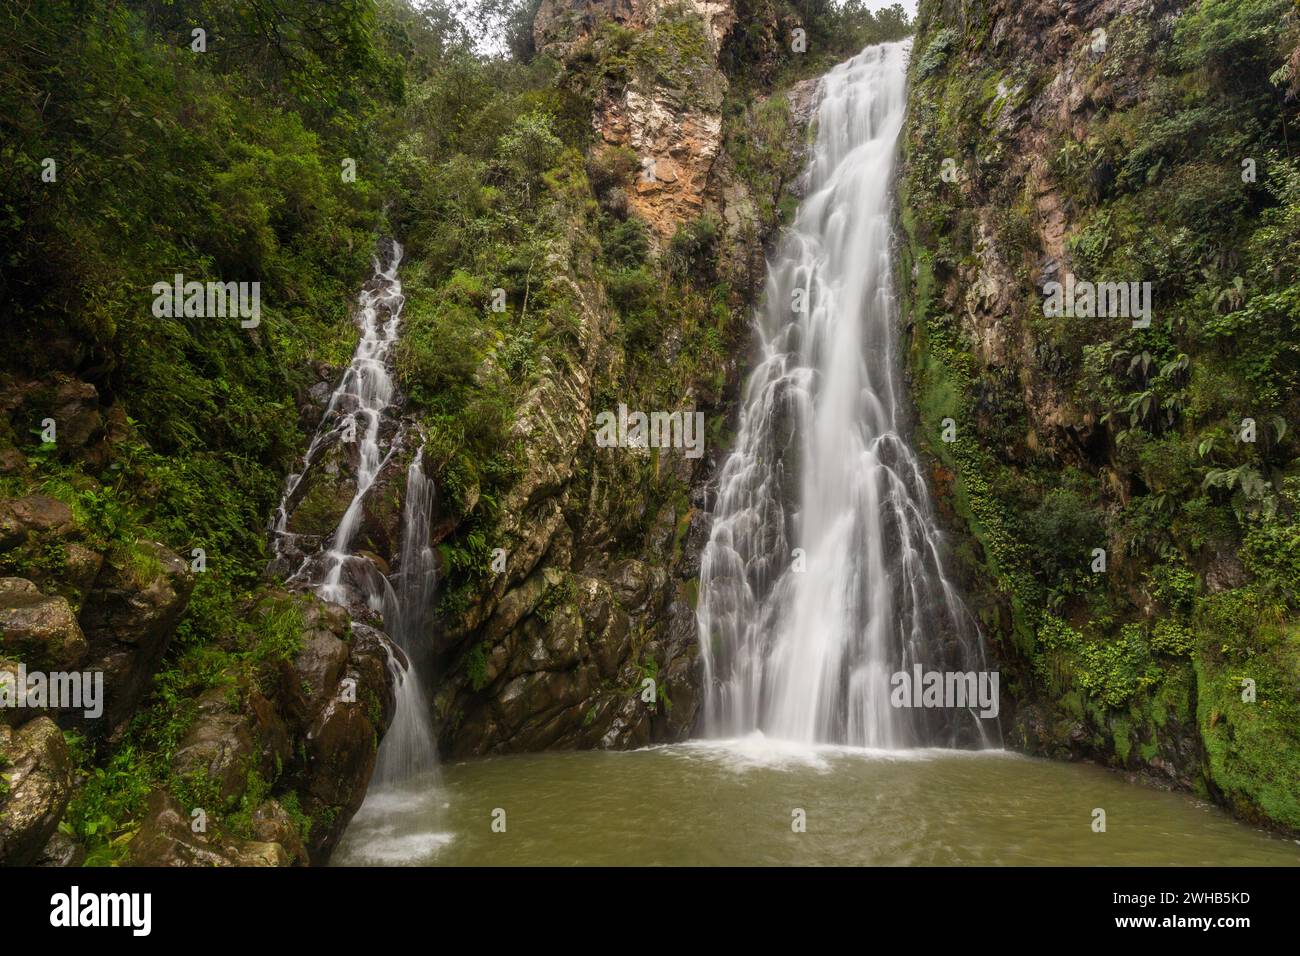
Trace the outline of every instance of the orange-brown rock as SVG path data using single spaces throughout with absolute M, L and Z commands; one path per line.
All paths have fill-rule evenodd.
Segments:
M 598 157 L 607 150 L 623 147 L 634 150 L 640 167 L 628 196 L 628 210 L 646 221 L 658 241 L 670 239 L 681 224 L 700 218 L 716 188 L 711 175 L 722 146 L 722 102 L 728 84 L 718 64 L 719 51 L 736 20 L 731 0 L 544 0 L 534 20 L 534 40 L 538 49 L 564 59 L 588 44 L 598 43 L 601 24 L 609 21 L 638 32 L 629 57 L 635 63 L 625 84 L 608 83 L 597 99 L 591 120 L 599 138 L 593 153 Z

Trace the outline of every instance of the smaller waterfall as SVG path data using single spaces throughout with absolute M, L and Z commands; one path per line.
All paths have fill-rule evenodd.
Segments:
M 397 712 L 381 746 L 376 778 L 390 782 L 432 767 L 437 754 L 420 673 L 427 673 L 432 601 L 437 577 L 430 537 L 434 489 L 423 469 L 422 447 L 408 468 L 395 587 L 371 560 L 352 550 L 365 514 L 367 496 L 387 464 L 400 452 L 406 432 L 395 416 L 396 390 L 390 366 L 392 350 L 398 339 L 405 299 L 397 273 L 404 251 L 399 243 L 385 239 L 374 262 L 374 273 L 359 295 L 357 315 L 360 338 L 352 360 L 334 390 L 298 471 L 288 477 L 282 499 L 272 522 L 273 570 L 286 574 L 289 585 L 312 589 L 320 598 L 349 606 L 355 619 L 382 612 L 384 632 L 390 637 L 389 664 L 397 686 Z M 322 465 L 327 452 L 356 444 L 351 459 L 356 491 L 333 532 L 321 539 L 288 530 L 305 478 Z
M 375 777 L 383 784 L 403 780 L 432 767 L 437 752 L 428 718 L 429 708 L 417 675 L 428 672 L 432 605 L 436 581 L 436 563 L 429 537 L 435 488 L 423 471 L 423 446 L 408 467 L 402 526 L 401 548 L 394 597 L 383 615 L 389 635 L 405 657 L 405 665 L 394 652 L 390 657 L 390 667 L 399 679 L 398 699 L 395 717 L 381 745 Z
M 402 245 L 391 241 L 381 244 L 380 257 L 387 253 L 388 263 L 374 259 L 374 274 L 359 295 L 357 317 L 361 335 L 352 360 L 334 391 L 306 453 L 300 471 L 290 476 L 272 525 L 274 558 L 273 567 L 290 573 L 289 583 L 311 585 L 322 598 L 348 605 L 363 597 L 377 613 L 385 607 L 386 587 L 369 561 L 351 554 L 351 545 L 362 520 L 366 495 L 391 456 L 400 449 L 400 432 L 385 443 L 384 426 L 392 421 L 388 415 L 396 389 L 388 365 L 392 349 L 397 341 L 405 299 L 396 273 L 403 254 Z M 287 530 L 301 484 L 325 452 L 341 443 L 356 444 L 355 493 L 324 550 L 309 554 L 313 543 Z

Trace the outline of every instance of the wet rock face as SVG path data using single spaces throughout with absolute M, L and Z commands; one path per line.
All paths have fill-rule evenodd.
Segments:
M 588 572 L 563 571 L 546 564 L 504 595 L 485 625 L 470 639 L 475 642 L 465 663 L 464 682 L 443 688 L 435 707 L 443 718 L 443 748 L 455 756 L 574 747 L 628 748 L 687 736 L 697 710 L 697 652 L 694 611 L 674 596 L 678 585 L 663 568 L 625 559 L 611 567 L 594 567 Z
M 285 767 L 284 781 L 297 795 L 301 806 L 313 824 L 303 843 L 313 862 L 324 862 L 364 798 L 374 768 L 378 745 L 395 712 L 395 690 L 388 662 L 388 640 L 382 633 L 363 624 L 352 624 L 344 608 L 307 595 L 294 596 L 303 608 L 304 632 L 300 650 L 280 667 L 279 679 L 270 700 L 272 717 L 263 719 L 255 737 L 263 743 L 261 759 L 268 774 L 277 764 Z M 272 748 L 279 737 L 287 738 L 287 756 Z

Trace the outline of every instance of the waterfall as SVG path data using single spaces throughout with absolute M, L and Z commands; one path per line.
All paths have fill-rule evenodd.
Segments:
M 437 750 L 428 718 L 429 709 L 419 679 L 404 679 L 406 669 L 412 676 L 428 672 L 430 643 L 428 639 L 436 578 L 436 567 L 430 535 L 434 490 L 433 484 L 423 472 L 423 446 L 408 467 L 395 598 L 384 617 L 390 635 L 410 664 L 403 668 L 397 654 L 390 655 L 390 667 L 400 679 L 395 717 L 380 747 L 375 777 L 383 784 L 406 779 L 432 766 Z
M 983 672 L 984 658 L 979 628 L 947 576 L 921 464 L 906 441 L 907 416 L 900 379 L 891 247 L 892 186 L 896 143 L 904 118 L 909 41 L 874 46 L 831 70 L 823 79 L 804 199 L 767 272 L 764 306 L 757 317 L 758 358 L 742 396 L 736 444 L 719 474 L 710 539 L 702 556 L 698 621 L 705 675 L 704 731 L 710 736 L 736 736 L 756 731 L 788 740 L 892 748 L 929 744 L 982 744 L 985 731 L 974 709 L 909 708 L 891 706 L 891 675 L 922 665 L 925 671 Z
M 436 569 L 429 536 L 434 488 L 423 470 L 423 447 L 417 452 L 408 469 L 395 588 L 370 559 L 353 552 L 354 541 L 363 519 L 367 495 L 390 460 L 400 451 L 407 431 L 396 418 L 395 387 L 390 366 L 391 352 L 398 339 L 405 299 L 397 272 L 404 251 L 397 241 L 382 240 L 372 276 L 359 295 L 356 319 L 361 333 L 353 358 L 331 395 L 325 411 L 297 472 L 289 476 L 272 524 L 273 570 L 286 574 L 290 586 L 309 587 L 321 598 L 349 606 L 355 620 L 381 612 L 388 637 L 389 665 L 397 686 L 397 711 L 381 746 L 377 772 L 379 779 L 392 782 L 432 765 L 436 746 L 419 674 L 426 670 Z M 323 456 L 343 444 L 356 446 L 352 457 L 356 491 L 333 532 L 322 541 L 288 531 L 305 477 L 322 464 Z

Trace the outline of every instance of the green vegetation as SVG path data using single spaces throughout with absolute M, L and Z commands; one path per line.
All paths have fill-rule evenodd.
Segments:
M 1092 54 L 1083 38 L 1071 55 L 1086 122 L 1036 128 L 1047 173 L 1027 169 L 1018 106 L 1048 94 L 1057 64 L 1035 65 L 1008 54 L 1023 37 L 993 49 L 983 18 L 956 33 L 934 4 L 922 4 L 901 206 L 907 242 L 900 268 L 910 287 L 911 354 L 922 441 L 951 483 L 950 504 L 968 536 L 957 546 L 985 627 L 1001 649 L 1013 693 L 1056 711 L 1055 738 L 1030 742 L 1042 750 L 1081 749 L 1130 767 L 1156 763 L 1220 796 L 1244 816 L 1300 829 L 1294 782 L 1300 778 L 1300 669 L 1297 459 L 1298 398 L 1300 162 L 1295 156 L 1297 23 L 1283 0 L 1236 3 L 1201 0 L 1175 21 L 1170 42 L 1154 40 L 1155 22 L 1133 13 L 1107 24 L 1107 51 Z M 1061 268 L 1090 281 L 1151 281 L 1155 299 L 1151 328 L 1134 330 L 1126 319 L 1074 319 L 1043 316 L 1044 194 L 1057 200 L 1068 225 Z M 995 321 L 961 298 L 985 276 L 990 252 L 1005 267 Z M 986 323 L 1004 351 L 997 361 L 975 344 L 974 322 Z M 1200 738 L 1206 763 L 1197 767 L 1177 750 L 1179 737 Z M 958 442 L 940 441 L 941 421 L 958 422 Z M 1090 568 L 1094 547 L 1108 553 L 1104 575 Z M 958 182 L 940 175 L 945 159 L 956 163 Z M 1254 682 L 1256 701 L 1242 700 L 1246 680 Z
M 304 438 L 294 397 L 317 379 L 316 365 L 346 362 L 356 339 L 347 309 L 368 269 L 377 236 L 394 231 L 429 181 L 407 179 L 397 141 L 404 112 L 421 108 L 411 90 L 437 69 L 454 84 L 473 72 L 482 101 L 495 93 L 489 69 L 468 54 L 465 34 L 443 8 L 414 12 L 404 4 L 355 0 L 328 4 L 291 0 L 266 8 L 222 0 L 60 3 L 37 1 L 0 12 L 0 157 L 8 173 L 0 185 L 0 297 L 10 332 L 0 366 L 0 394 L 18 400 L 18 413 L 0 418 L 0 452 L 18 451 L 23 464 L 0 477 L 0 494 L 44 492 L 69 504 L 86 546 L 125 568 L 128 579 L 143 585 L 162 569 L 144 540 L 158 540 L 186 559 L 201 547 L 206 563 L 146 706 L 135 715 L 120 742 L 75 739 L 81 785 L 62 825 L 88 845 L 93 863 L 117 860 L 150 791 L 163 784 L 179 795 L 199 783 L 171 778 L 171 760 L 205 690 L 225 687 L 236 702 L 297 652 L 304 625 L 298 605 L 257 589 L 266 560 L 266 522 Z M 154 315 L 154 285 L 185 280 L 260 283 L 260 321 Z M 40 422 L 55 411 L 68 375 L 94 387 L 103 424 L 84 447 L 66 440 L 46 442 Z M 71 574 L 63 544 L 35 541 L 4 555 L 2 571 L 58 582 Z M 501 151 L 516 177 L 535 174 L 538 121 L 525 109 L 526 126 Z M 462 128 L 455 97 L 437 96 L 428 124 Z M 387 221 L 380 200 L 397 197 L 396 222 Z M 472 410 L 465 420 L 490 429 L 492 421 Z
M 188 613 L 177 635 L 168 666 L 156 675 L 151 703 L 133 717 L 123 743 L 103 759 L 91 742 L 72 732 L 66 733 L 79 773 L 85 776 L 60 826 L 88 846 L 88 865 L 118 862 L 150 792 L 165 785 L 187 806 L 209 807 L 214 815 L 236 811 L 210 792 L 213 782 L 190 776 L 179 778 L 172 773 L 172 759 L 198 713 L 198 695 L 213 688 L 226 688 L 229 705 L 240 706 L 251 688 L 270 694 L 278 677 L 277 665 L 295 654 L 305 628 L 299 603 L 285 596 L 261 596 L 253 605 L 235 609 L 217 579 L 201 576 Z M 256 805 L 246 793 L 240 805 L 250 812 Z M 196 628 L 195 621 L 204 621 L 208 628 Z
M 720 63 L 743 98 L 758 92 L 788 87 L 798 80 L 819 76 L 837 63 L 857 53 L 870 44 L 901 39 L 912 33 L 912 25 L 900 3 L 871 12 L 861 0 L 845 0 L 841 4 L 830 0 L 736 0 L 736 24 L 723 47 Z M 795 41 L 802 40 L 802 50 Z

